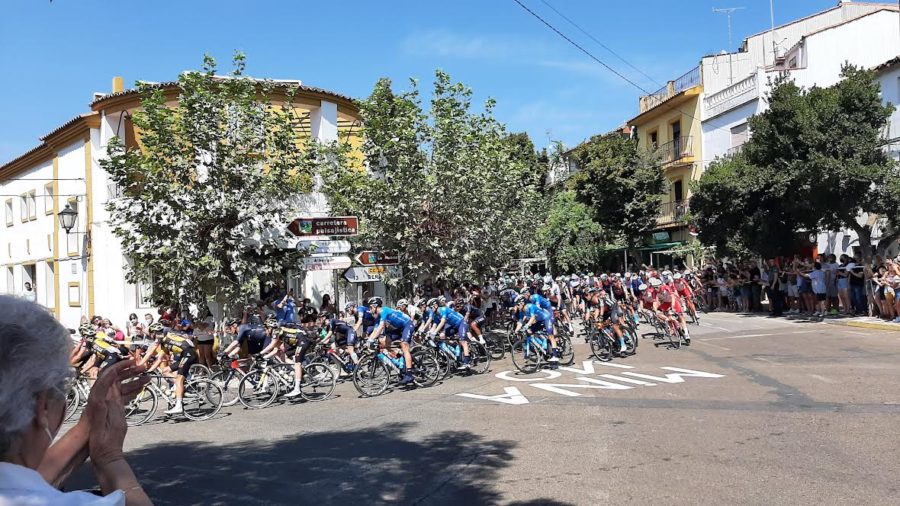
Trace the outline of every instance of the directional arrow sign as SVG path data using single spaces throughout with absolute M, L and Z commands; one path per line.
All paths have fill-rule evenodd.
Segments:
M 469 393 L 459 393 L 455 395 L 475 399 L 492 401 L 506 404 L 515 405 L 528 404 L 529 400 L 515 387 L 504 387 L 505 394 L 495 395 L 492 396 Z
M 318 217 L 298 218 L 292 221 L 288 226 L 288 230 L 297 236 L 313 236 L 317 235 L 332 236 L 354 236 L 358 234 L 359 224 L 358 218 L 354 216 L 348 217 Z
M 302 240 L 297 243 L 297 247 L 298 251 L 308 251 L 312 254 L 329 254 L 348 253 L 351 248 L 351 244 L 349 241 L 341 240 L 320 240 L 316 241 Z
M 387 251 L 383 252 L 366 250 L 359 253 L 356 257 L 356 261 L 361 265 L 366 266 L 389 265 L 395 265 L 399 264 L 399 254 L 395 251 Z
M 377 273 L 370 272 L 370 268 L 362 267 L 355 267 L 347 269 L 344 273 L 344 277 L 350 282 L 355 283 L 360 283 L 381 281 L 382 277 Z
M 307 257 L 302 259 L 302 266 L 304 270 L 310 271 L 331 270 L 344 269 L 349 268 L 352 264 L 352 260 L 346 256 L 335 256 L 331 257 Z

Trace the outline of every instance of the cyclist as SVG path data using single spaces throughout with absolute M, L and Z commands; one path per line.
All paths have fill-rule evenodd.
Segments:
M 620 325 L 621 320 L 621 312 L 616 301 L 602 288 L 597 292 L 598 298 L 597 308 L 598 312 L 598 321 L 609 321 L 612 328 L 620 344 L 620 352 L 624 353 L 627 349 Z
M 693 300 L 693 291 L 688 280 L 684 279 L 681 273 L 676 272 L 672 277 L 672 285 L 677 295 L 683 298 L 688 308 L 692 313 L 696 314 L 696 309 Z
M 551 353 L 550 362 L 559 362 L 560 351 L 557 347 L 556 339 L 553 333 L 552 316 L 549 312 L 543 309 L 534 303 L 530 303 L 528 295 L 521 295 L 517 301 L 517 308 L 520 310 L 521 318 L 518 322 L 515 331 L 517 332 L 521 330 L 523 326 L 532 334 L 537 331 L 542 327 L 547 334 L 551 345 Z
M 351 302 L 345 306 L 347 313 L 355 318 L 355 322 L 353 326 L 355 334 L 359 336 L 369 336 L 372 332 L 377 324 L 377 320 L 369 306 L 359 305 L 359 306 Z M 377 300 L 381 305 L 381 298 L 374 297 L 369 300 Z
M 548 298 L 538 293 L 533 293 L 529 298 L 530 303 L 547 312 L 550 316 L 552 335 L 556 336 L 554 309 L 553 305 Z M 545 292 L 549 292 L 549 286 L 545 285 L 543 288 Z M 523 289 L 522 295 L 528 296 L 528 292 Z
M 322 340 L 323 344 L 329 341 L 333 336 L 336 346 L 345 346 L 348 353 L 352 361 L 351 370 L 359 361 L 359 357 L 355 351 L 356 333 L 353 327 L 346 322 L 335 317 L 328 317 L 325 321 L 325 329 L 327 332 Z
M 448 338 L 456 337 L 459 342 L 463 352 L 463 361 L 462 366 L 466 369 L 470 367 L 470 352 L 467 337 L 467 332 L 468 328 L 464 315 L 454 310 L 450 303 L 440 307 L 442 296 L 438 301 L 436 309 L 436 313 L 439 318 L 437 324 L 432 326 L 429 335 L 433 338 L 443 331 L 445 336 Z M 433 315 L 432 320 L 436 319 Z
M 251 324 L 245 324 L 240 326 L 238 330 L 237 338 L 229 344 L 224 353 L 233 358 L 237 356 L 243 343 L 247 343 L 248 354 L 253 355 L 261 353 L 271 342 L 273 329 L 278 328 L 278 320 L 274 315 L 270 315 L 265 321 L 263 327 Z
M 378 323 L 369 336 L 369 340 L 373 341 L 384 333 L 384 349 L 390 352 L 392 339 L 399 339 L 405 363 L 404 375 L 400 382 L 402 386 L 414 381 L 411 373 L 412 363 L 410 352 L 410 344 L 412 337 L 412 319 L 403 311 L 409 303 L 403 298 L 397 303 L 398 310 L 382 306 L 382 300 L 378 297 L 374 297 L 368 300 L 369 307 L 373 315 L 377 319 Z
M 75 357 L 75 366 L 80 368 L 82 373 L 93 373 L 106 366 L 114 364 L 122 359 L 123 355 L 121 349 L 114 345 L 106 338 L 99 336 L 94 328 L 92 324 L 83 324 L 80 328 L 80 333 L 82 337 L 83 341 L 79 355 Z
M 300 387 L 303 375 L 302 363 L 313 339 L 309 328 L 288 323 L 280 325 L 267 319 L 266 324 L 272 328 L 272 339 L 268 346 L 260 353 L 265 358 L 271 358 L 277 355 L 281 354 L 292 359 L 294 375 L 294 388 L 284 396 L 288 398 L 293 398 L 301 395 Z
M 144 365 L 150 358 L 156 356 L 156 361 L 147 369 L 148 373 L 158 368 L 165 360 L 169 363 L 170 374 L 174 373 L 176 403 L 174 407 L 165 411 L 165 414 L 170 415 L 183 413 L 183 400 L 185 388 L 185 380 L 191 366 L 199 360 L 192 341 L 188 337 L 171 332 L 166 333 L 162 325 L 158 322 L 150 325 L 149 329 L 151 336 L 154 340 L 149 347 L 140 365 Z
M 651 278 L 651 284 L 656 290 L 656 297 L 654 303 L 654 309 L 660 316 L 663 321 L 669 320 L 667 313 L 671 310 L 675 312 L 678 319 L 676 320 L 680 325 L 685 337 L 685 344 L 690 346 L 690 338 L 682 307 L 679 298 L 675 292 L 674 288 L 668 283 L 664 283 L 656 278 Z
M 472 296 L 471 301 L 463 306 L 461 311 L 464 316 L 465 321 L 468 322 L 468 328 L 480 343 L 482 340 L 482 332 L 481 327 L 485 321 L 485 316 L 480 307 L 480 296 Z

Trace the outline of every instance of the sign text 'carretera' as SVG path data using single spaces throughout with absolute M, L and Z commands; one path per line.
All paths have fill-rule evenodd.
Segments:
M 359 222 L 356 216 L 349 217 L 324 217 L 298 218 L 292 221 L 288 226 L 288 230 L 296 236 L 354 236 L 359 234 Z

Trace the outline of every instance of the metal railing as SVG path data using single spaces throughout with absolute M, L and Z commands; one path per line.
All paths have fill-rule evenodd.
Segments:
M 666 85 L 657 90 L 651 94 L 640 97 L 639 102 L 639 109 L 641 113 L 645 112 L 655 107 L 677 94 L 683 91 L 701 84 L 701 76 L 700 67 L 698 66 L 672 81 L 668 81 Z
M 726 156 L 730 157 L 735 155 L 739 153 L 743 150 L 744 143 L 741 143 L 741 144 L 734 146 L 730 148 L 726 151 Z
M 656 149 L 660 157 L 660 163 L 664 165 L 674 163 L 686 157 L 693 156 L 692 147 L 692 136 L 685 136 L 676 138 L 666 143 L 659 145 Z
M 689 199 L 663 203 L 661 206 L 661 211 L 657 221 L 659 225 L 667 225 L 682 222 L 687 214 L 689 207 Z

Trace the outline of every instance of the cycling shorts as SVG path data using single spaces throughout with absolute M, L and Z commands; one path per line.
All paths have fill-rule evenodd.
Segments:
M 680 314 L 684 312 L 679 301 L 674 303 L 661 303 L 659 306 L 659 311 L 666 312 L 673 310 L 676 314 Z
M 181 376 L 187 377 L 190 367 L 199 361 L 196 354 L 192 349 L 184 349 L 175 362 L 172 364 L 171 369 Z
M 297 337 L 297 343 L 293 350 L 293 354 L 295 362 L 302 362 L 311 344 L 308 338 L 302 335 Z
M 457 326 L 446 326 L 444 333 L 447 338 L 455 338 L 461 341 L 467 340 L 468 327 L 465 321 L 461 321 Z
M 351 346 L 355 345 L 356 341 L 356 334 L 353 329 L 349 329 L 345 334 L 335 333 L 335 340 L 336 344 L 342 346 L 346 345 Z
M 99 365 L 100 369 L 102 369 L 106 367 L 114 364 L 123 359 L 121 355 L 114 353 L 110 353 L 102 355 L 102 360 Z
M 693 296 L 691 294 L 686 288 L 685 290 L 681 290 L 677 292 L 676 293 L 681 296 L 686 298 L 689 299 Z
M 389 342 L 398 339 L 402 342 L 410 343 L 412 339 L 413 322 L 409 321 L 405 326 L 399 329 L 393 328 L 386 330 L 385 335 L 387 343 L 385 347 L 389 347 Z

